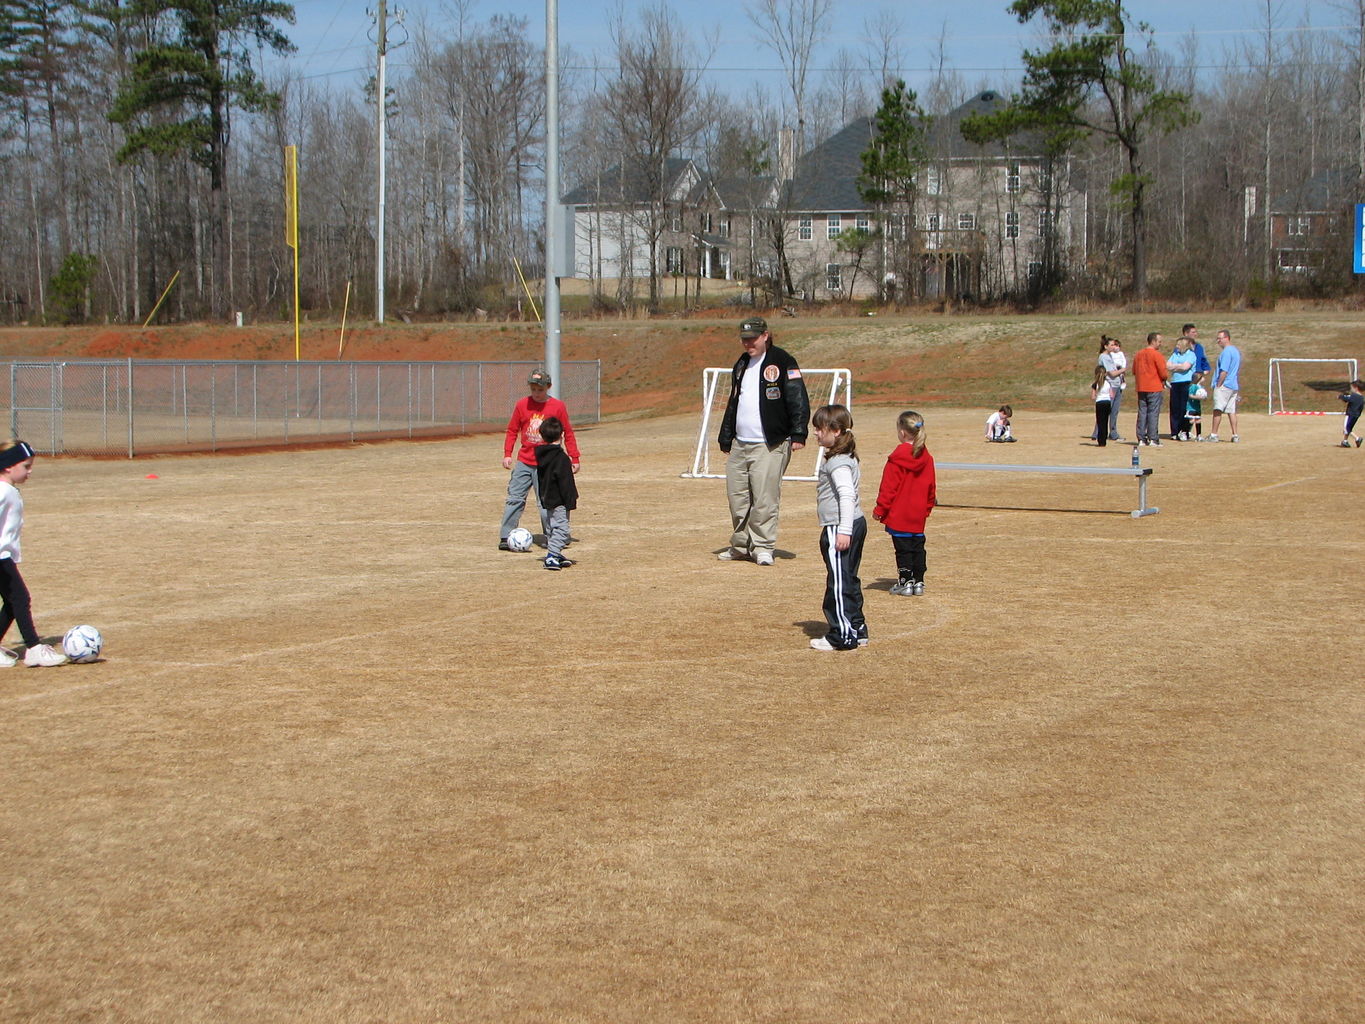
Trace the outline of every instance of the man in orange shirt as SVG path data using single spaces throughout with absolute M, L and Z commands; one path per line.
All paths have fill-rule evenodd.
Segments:
M 1138 404 L 1136 430 L 1139 445 L 1161 446 L 1160 433 L 1160 417 L 1164 391 L 1169 375 L 1166 361 L 1160 350 L 1162 336 L 1155 331 L 1147 335 L 1147 345 L 1135 355 L 1133 362 L 1133 367 L 1138 395 Z

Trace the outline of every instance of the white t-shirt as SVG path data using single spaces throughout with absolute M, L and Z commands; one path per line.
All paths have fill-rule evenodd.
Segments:
M 23 522 L 23 501 L 19 490 L 7 481 L 0 481 L 0 558 L 11 558 L 15 564 L 21 562 L 20 534 Z
M 760 443 L 766 441 L 760 414 L 760 403 L 763 386 L 762 375 L 763 357 L 754 357 L 746 369 L 742 379 L 736 417 L 736 437 L 739 441 L 749 443 Z

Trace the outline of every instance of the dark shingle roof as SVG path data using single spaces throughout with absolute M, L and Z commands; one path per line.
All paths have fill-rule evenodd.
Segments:
M 591 205 L 599 202 L 608 203 L 646 203 L 650 200 L 649 177 L 645 172 L 644 165 L 637 161 L 611 167 L 601 175 L 600 179 L 587 181 L 564 195 L 561 201 L 564 205 Z M 682 158 L 668 158 L 664 163 L 664 173 L 670 194 L 681 175 L 692 165 L 692 161 Z
M 867 209 L 867 203 L 858 195 L 857 180 L 862 172 L 861 156 L 873 139 L 873 120 L 860 117 L 800 157 L 791 187 L 790 203 L 791 209 L 819 211 L 851 211 Z M 980 146 L 965 140 L 960 131 L 961 122 L 970 115 L 993 113 L 1007 104 L 1006 98 L 991 90 L 975 96 L 946 115 L 933 120 L 930 130 L 929 151 L 941 158 L 1003 158 L 1009 155 L 1039 155 L 1041 148 L 1037 135 L 1022 132 L 1004 142 L 993 142 Z
M 1356 201 L 1356 172 L 1353 168 L 1324 171 L 1291 188 L 1279 193 L 1271 203 L 1271 213 L 1284 213 L 1334 212 Z

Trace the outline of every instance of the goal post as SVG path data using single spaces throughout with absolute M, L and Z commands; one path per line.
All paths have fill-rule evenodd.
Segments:
M 702 392 L 701 415 L 694 454 L 690 469 L 680 474 L 684 479 L 725 478 L 723 465 L 714 472 L 711 466 L 711 450 L 719 451 L 715 437 L 729 397 L 729 382 L 732 371 L 730 367 L 707 367 L 702 372 Z M 824 404 L 840 404 L 852 409 L 852 372 L 846 368 L 827 368 L 807 369 L 803 367 L 800 372 L 805 382 L 812 409 Z M 795 453 L 783 480 L 815 480 L 823 457 L 823 449 L 811 441 L 802 452 Z M 804 454 L 811 451 L 815 453 L 808 457 Z
M 1349 389 L 1349 382 L 1358 378 L 1357 360 L 1351 357 L 1329 358 L 1286 358 L 1276 357 L 1270 359 L 1268 365 L 1268 415 L 1337 415 L 1343 411 L 1336 399 L 1337 395 Z M 1346 372 L 1345 381 L 1336 378 L 1335 372 Z

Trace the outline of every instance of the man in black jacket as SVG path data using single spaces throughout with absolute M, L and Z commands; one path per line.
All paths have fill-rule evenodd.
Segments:
M 724 561 L 752 559 L 758 565 L 772 565 L 778 527 L 781 481 L 793 451 L 803 448 L 808 435 L 809 401 L 800 367 L 789 353 L 773 345 L 765 319 L 751 316 L 739 325 L 743 352 L 732 370 L 732 388 L 718 436 L 719 448 L 728 455 L 726 470 L 727 494 L 734 529 L 728 547 L 717 556 Z

